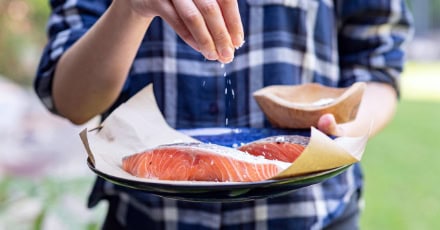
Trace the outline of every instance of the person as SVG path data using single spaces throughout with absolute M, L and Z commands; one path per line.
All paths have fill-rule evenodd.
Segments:
M 398 98 L 398 82 L 404 59 L 404 47 L 412 31 L 412 18 L 404 0 L 367 1 L 357 0 L 303 0 L 293 1 L 271 0 L 173 0 L 169 1 L 151 0 L 59 0 L 50 2 L 52 10 L 48 26 L 49 39 L 42 55 L 35 82 L 35 90 L 48 109 L 76 124 L 82 124 L 99 114 L 104 118 L 115 108 L 149 83 L 154 83 L 154 91 L 159 106 L 168 123 L 176 128 L 213 127 L 271 127 L 252 97 L 252 92 L 262 87 L 277 84 L 292 85 L 314 82 L 333 87 L 347 87 L 358 81 L 368 82 L 357 118 L 352 122 L 337 125 L 332 114 L 323 115 L 316 126 L 327 134 L 343 136 L 362 135 L 374 119 L 371 135 L 375 135 L 392 119 Z M 359 224 L 360 203 L 363 185 L 362 171 L 358 163 L 343 173 L 326 181 L 274 198 L 232 203 L 195 203 L 164 198 L 113 184 L 98 177 L 87 204 L 92 207 L 102 200 L 107 200 L 110 205 L 102 229 L 302 229 L 357 229 Z

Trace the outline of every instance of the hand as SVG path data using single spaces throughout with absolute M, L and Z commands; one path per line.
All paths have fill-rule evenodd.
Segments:
M 144 17 L 152 17 L 159 16 L 169 23 L 170 25 L 184 41 L 192 47 L 200 52 L 209 60 L 218 60 L 223 63 L 231 62 L 234 56 L 234 50 L 243 43 L 243 30 L 237 2 L 237 0 L 170 0 L 166 1 L 162 0 L 120 0 L 129 2 L 132 9 L 140 15 Z
M 340 136 L 344 136 L 347 134 L 346 133 L 342 125 L 337 124 L 335 118 L 333 114 L 325 114 L 320 117 L 320 118 L 317 125 L 317 128 L 323 132 L 329 135 Z
M 355 120 L 342 124 L 337 124 L 333 115 L 331 114 L 325 114 L 321 116 L 316 127 L 323 132 L 330 135 L 355 137 L 362 136 L 369 130 L 370 137 L 375 135 L 385 127 L 390 122 L 394 115 L 397 103 L 397 97 L 396 92 L 390 84 L 371 82 L 367 84 L 367 86 Z

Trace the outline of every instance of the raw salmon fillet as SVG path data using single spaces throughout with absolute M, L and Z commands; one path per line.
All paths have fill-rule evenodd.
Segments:
M 213 144 L 197 143 L 179 144 L 165 145 L 123 158 L 122 167 L 124 170 L 135 176 L 144 178 L 165 180 L 210 181 L 224 182 L 228 181 L 233 182 L 250 182 L 266 180 L 276 175 L 289 166 L 290 164 L 284 162 L 273 160 L 268 160 L 261 157 L 257 157 L 238 150 Z
M 291 163 L 295 161 L 300 155 L 303 151 L 309 142 L 309 138 L 307 137 L 295 135 L 288 136 L 276 136 L 264 138 L 250 143 L 242 146 L 237 149 L 246 152 L 255 156 L 262 156 L 267 159 L 273 160 L 277 160 Z

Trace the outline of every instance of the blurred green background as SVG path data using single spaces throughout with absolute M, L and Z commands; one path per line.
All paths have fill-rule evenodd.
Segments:
M 2 104 L 0 99 L 0 112 L 25 119 L 26 126 L 18 128 L 11 123 L 9 130 L 2 127 L 0 146 L 13 146 L 15 153 L 0 147 L 0 229 L 9 229 L 8 226 L 14 226 L 18 229 L 96 229 L 101 221 L 105 208 L 105 203 L 92 211 L 85 209 L 86 198 L 93 180 L 93 174 L 85 167 L 85 155 L 77 139 L 77 134 L 81 127 L 75 127 L 61 119 L 50 116 L 41 106 L 35 98 L 30 88 L 35 70 L 45 41 L 45 25 L 49 12 L 48 0 L 0 0 L 0 81 L 9 87 L 0 88 L 0 98 L 5 98 Z M 440 175 L 440 141 L 439 137 L 440 123 L 440 49 L 438 42 L 440 38 L 440 0 L 414 0 L 409 2 L 414 14 L 416 29 L 414 40 L 408 46 L 408 62 L 401 82 L 402 90 L 401 98 L 395 119 L 383 132 L 370 140 L 363 161 L 366 181 L 365 200 L 365 209 L 361 221 L 362 229 L 440 229 L 440 185 L 437 185 L 437 175 Z M 17 156 L 35 151 L 47 152 L 48 148 L 53 155 L 42 155 L 41 168 L 22 168 L 16 163 L 24 160 Z M 8 98 L 6 92 L 16 92 L 24 98 L 34 98 L 19 108 L 26 112 L 10 113 L 11 105 L 6 103 L 18 97 Z M 60 136 L 71 137 L 59 142 L 66 143 L 63 148 L 54 150 L 51 142 Z M 36 144 L 26 149 L 14 148 L 25 142 Z M 44 166 L 44 162 L 50 161 L 54 164 L 60 163 L 61 167 Z M 66 152 L 66 145 L 70 155 L 60 157 L 57 151 Z M 36 167 L 35 159 L 31 159 L 28 166 Z M 40 130 L 44 130 L 46 136 L 41 137 Z M 70 167 L 65 167 L 66 161 L 70 161 Z
M 46 39 L 45 32 L 45 25 L 48 18 L 49 12 L 48 0 L 34 0 L 30 1 L 20 0 L 0 0 L 0 74 L 8 77 L 21 84 L 30 85 L 42 47 Z

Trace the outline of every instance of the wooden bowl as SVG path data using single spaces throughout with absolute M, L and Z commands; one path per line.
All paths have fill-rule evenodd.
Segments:
M 343 123 L 351 121 L 355 118 L 359 107 L 366 84 L 362 82 L 358 82 L 347 88 L 337 88 L 327 87 L 316 83 L 312 83 L 295 86 L 276 85 L 263 88 L 253 93 L 253 95 L 258 104 L 273 126 L 281 128 L 309 128 L 317 125 L 319 119 L 323 114 L 330 113 L 334 115 L 337 123 Z

